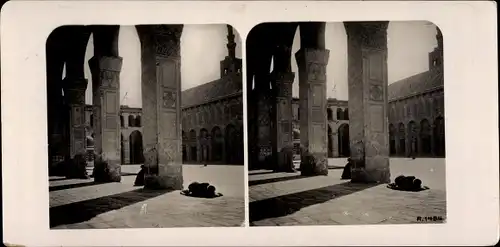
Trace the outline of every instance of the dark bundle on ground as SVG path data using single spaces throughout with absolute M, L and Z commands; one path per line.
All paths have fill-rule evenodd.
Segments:
M 145 166 L 143 165 L 141 165 L 141 169 L 138 173 L 135 180 L 134 185 L 135 186 L 144 186 L 145 174 Z
M 414 176 L 407 176 L 401 175 L 397 177 L 396 177 L 394 181 L 394 183 L 389 184 L 387 187 L 391 189 L 397 190 L 408 191 L 412 191 L 416 192 L 429 189 L 427 186 L 422 186 L 422 181 Z
M 183 195 L 194 197 L 207 198 L 213 198 L 222 196 L 222 194 L 216 192 L 216 188 L 208 183 L 202 183 L 194 182 L 189 185 L 187 190 L 186 190 L 181 191 L 182 196 Z
M 343 172 L 341 176 L 341 179 L 351 179 L 351 175 L 352 161 L 349 157 L 348 160 L 348 162 L 345 166 L 343 170 Z

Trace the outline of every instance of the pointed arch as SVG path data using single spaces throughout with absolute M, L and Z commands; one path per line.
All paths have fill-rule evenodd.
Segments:
M 211 131 L 212 139 L 212 153 L 211 157 L 212 157 L 211 161 L 218 162 L 222 161 L 223 159 L 223 152 L 224 138 L 221 130 L 218 126 L 214 126 Z
M 332 109 L 328 107 L 327 110 L 327 117 L 328 121 L 332 121 L 333 119 L 333 113 Z
M 337 120 L 343 120 L 343 110 L 341 108 L 337 108 L 337 114 L 336 112 L 337 118 Z
M 406 152 L 406 129 L 404 124 L 403 123 L 399 123 L 398 128 L 399 145 L 398 148 L 398 155 L 403 156 L 405 156 Z
M 130 127 L 134 127 L 135 125 L 134 126 L 135 122 L 135 119 L 133 115 L 129 115 L 128 118 L 128 126 Z
M 136 130 L 130 134 L 129 140 L 130 150 L 129 148 L 130 156 L 130 163 L 133 164 L 141 164 L 144 162 L 143 149 L 143 141 L 142 134 L 140 131 Z
M 188 160 L 192 162 L 197 161 L 197 135 L 195 130 L 193 129 L 191 129 L 188 137 L 190 145 L 189 150 L 189 158 Z
M 434 137 L 434 154 L 440 157 L 445 157 L 445 119 L 441 116 L 439 116 L 435 119 L 434 124 L 434 129 L 433 133 Z
M 409 150 L 409 154 L 407 154 L 411 156 L 419 154 L 418 153 L 418 138 L 417 125 L 413 120 L 408 123 L 408 136 Z
M 199 135 L 200 149 L 200 156 L 201 154 L 200 160 L 202 162 L 206 162 L 208 161 L 209 153 L 209 137 L 208 132 L 206 129 L 202 128 L 200 131 Z
M 432 149 L 431 140 L 432 132 L 430 124 L 428 120 L 427 119 L 423 119 L 420 123 L 420 131 L 419 136 L 421 148 L 421 154 L 425 156 L 428 156 L 432 154 Z
M 124 125 L 124 116 L 122 115 L 120 115 L 120 125 L 123 129 Z
M 328 150 L 328 156 L 329 158 L 333 158 L 333 139 L 332 141 L 333 135 L 332 137 L 333 133 L 333 132 L 330 125 L 326 125 L 328 126 L 328 134 L 327 138 Z
M 349 124 L 343 124 L 339 126 L 338 131 L 338 136 L 339 134 L 338 140 L 339 156 L 342 157 L 349 157 L 350 155 L 350 148 L 349 129 Z
M 137 115 L 135 119 L 135 127 L 141 127 L 141 115 Z
M 120 152 L 121 164 L 125 164 L 126 163 L 125 160 L 125 146 L 124 146 L 125 144 L 123 134 L 120 134 Z
M 393 124 L 389 124 L 389 147 L 390 155 L 395 155 L 396 153 L 396 130 Z
M 243 161 L 242 152 L 242 141 L 240 137 L 240 134 L 238 130 L 234 125 L 230 124 L 226 125 L 225 133 L 226 155 L 226 163 L 229 164 L 239 164 Z
M 183 129 L 181 133 L 182 139 L 182 162 L 184 163 L 188 161 L 187 152 L 187 145 L 186 145 L 188 140 L 186 134 L 184 130 Z

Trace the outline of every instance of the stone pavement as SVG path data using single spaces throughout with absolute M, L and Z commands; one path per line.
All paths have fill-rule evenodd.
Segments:
M 413 175 L 418 177 L 423 181 L 423 185 L 430 187 L 429 191 L 411 192 L 397 191 L 386 188 L 386 184 L 352 184 L 347 180 L 340 180 L 342 169 L 329 169 L 329 176 L 301 177 L 299 173 L 274 173 L 263 170 L 249 171 L 250 226 L 315 225 L 387 224 L 428 223 L 444 222 L 446 217 L 445 168 L 445 159 L 419 158 L 414 160 L 403 158 L 391 158 L 391 180 L 400 175 Z M 346 163 L 345 159 L 330 159 L 330 166 L 335 167 Z
M 219 226 L 241 226 L 245 220 L 244 189 L 244 166 L 210 165 L 206 167 L 199 165 L 183 165 L 184 183 L 185 188 L 193 181 L 208 182 L 214 185 L 224 196 L 212 199 L 187 197 L 182 195 L 178 191 L 160 191 L 144 190 L 140 187 L 134 187 L 133 184 L 137 173 L 140 169 L 140 165 L 122 165 L 122 182 L 97 184 L 91 179 L 67 179 L 59 177 L 50 177 L 50 220 L 51 228 L 56 229 L 120 228 L 188 227 Z

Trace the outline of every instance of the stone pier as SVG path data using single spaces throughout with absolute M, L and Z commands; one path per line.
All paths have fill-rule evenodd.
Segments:
M 94 175 L 96 181 L 109 182 L 121 182 L 121 163 L 120 116 L 120 101 L 119 78 L 122 65 L 122 58 L 117 56 L 94 56 L 89 62 L 93 80 L 93 97 L 94 135 L 95 147 L 94 151 L 96 155 Z
M 373 182 L 386 183 L 390 182 L 389 155 L 388 112 L 388 101 L 387 90 L 388 86 L 387 75 L 387 32 L 388 22 L 344 22 L 348 40 L 348 66 L 349 116 L 350 122 L 349 129 L 351 157 L 353 162 L 352 175 L 352 182 Z
M 141 43 L 142 79 L 142 98 L 143 138 L 146 173 L 145 188 L 178 190 L 183 188 L 182 163 L 181 105 L 180 44 L 180 37 L 183 29 L 183 25 L 144 25 L 137 28 Z
M 70 158 L 74 158 L 77 154 L 86 156 L 86 146 L 85 113 L 85 93 L 87 86 L 88 82 L 85 78 L 74 79 L 66 77 L 63 82 L 65 95 L 64 95 L 69 105 L 69 121 L 70 153 Z
M 326 90 L 326 68 L 329 57 L 329 50 L 324 49 L 302 48 L 296 54 L 296 58 L 299 69 L 299 94 L 300 104 L 299 108 L 301 117 L 300 122 L 300 132 L 301 146 L 305 149 L 301 161 L 301 173 L 304 175 L 328 175 L 327 142 L 327 126 L 326 105 L 327 101 Z M 314 160 L 314 164 L 310 163 Z
M 258 92 L 256 105 L 257 109 L 257 143 L 258 157 L 257 162 L 260 164 L 257 166 L 265 166 L 266 168 L 270 168 L 272 160 L 272 142 L 271 121 L 270 112 L 271 96 L 268 89 L 263 89 Z
M 293 140 L 292 123 L 293 119 L 292 96 L 292 87 L 295 76 L 294 72 L 281 72 L 277 71 L 272 73 L 274 84 L 274 93 L 275 97 L 273 113 L 273 122 L 275 123 L 273 126 L 273 145 L 274 149 L 273 152 L 276 156 L 274 162 L 276 162 L 276 166 L 275 170 L 280 171 L 291 171 L 293 167 Z

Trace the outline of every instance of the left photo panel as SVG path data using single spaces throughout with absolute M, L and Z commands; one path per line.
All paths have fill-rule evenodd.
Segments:
M 131 228 L 245 226 L 245 205 L 241 39 L 236 30 L 228 24 L 205 25 L 67 26 L 57 27 L 47 38 L 46 53 L 49 195 L 50 193 L 50 229 Z

